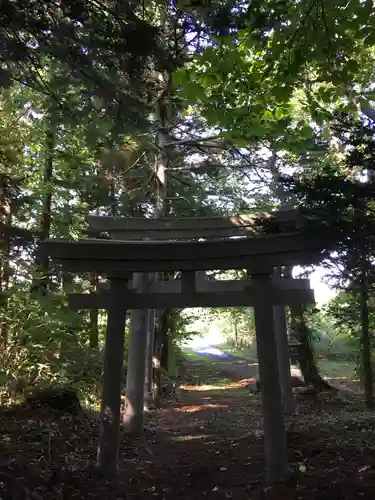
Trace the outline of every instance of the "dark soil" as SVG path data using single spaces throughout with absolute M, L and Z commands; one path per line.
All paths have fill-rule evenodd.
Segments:
M 242 372 L 236 368 L 231 372 L 229 361 L 225 365 L 211 364 L 211 373 L 206 362 L 202 366 L 198 363 L 190 363 L 185 372 L 185 384 L 200 379 L 216 385 L 184 385 L 179 394 L 180 402 L 166 402 L 164 407 L 150 416 L 144 438 L 140 440 L 121 439 L 119 482 L 115 484 L 106 482 L 94 469 L 99 423 L 81 415 L 73 416 L 44 408 L 13 407 L 0 412 L 0 499 L 35 499 L 39 500 L 60 499 L 158 499 L 172 500 L 227 499 L 244 500 L 255 499 L 276 500 L 375 499 L 375 442 L 373 436 L 375 414 L 364 410 L 360 398 L 354 395 L 321 394 L 317 397 L 297 396 L 299 408 L 298 413 L 288 421 L 288 442 L 290 453 L 291 475 L 284 483 L 268 488 L 263 483 L 264 458 L 261 413 L 259 396 L 249 394 L 247 387 L 251 377 L 241 381 Z M 232 378 L 225 385 L 218 381 L 219 377 Z

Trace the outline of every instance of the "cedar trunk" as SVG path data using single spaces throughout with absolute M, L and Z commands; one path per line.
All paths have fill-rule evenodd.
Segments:
M 4 175 L 1 179 L 0 192 L 0 221 L 5 227 L 3 231 L 3 243 L 1 249 L 0 287 L 1 301 L 0 305 L 2 310 L 3 317 L 0 326 L 0 340 L 3 345 L 8 345 L 9 327 L 6 315 L 8 307 L 8 297 L 10 274 L 10 266 L 9 266 L 11 246 L 10 237 L 6 229 L 10 227 L 12 222 L 12 217 L 11 206 L 7 185 L 8 180 Z
M 301 344 L 298 359 L 300 369 L 306 383 L 313 386 L 315 390 L 320 391 L 329 390 L 333 388 L 320 376 L 317 365 L 316 366 L 315 356 L 311 340 L 311 333 L 306 322 L 304 314 L 304 307 L 300 305 L 294 305 L 290 307 L 291 313 L 291 324 L 292 330 L 296 338 Z
M 52 217 L 53 163 L 55 143 L 55 139 L 54 126 L 52 116 L 48 116 L 45 123 L 46 128 L 45 137 L 44 164 L 43 186 L 44 192 L 42 207 L 42 213 L 40 223 L 40 241 L 47 240 L 50 236 Z M 40 277 L 32 284 L 32 290 L 45 295 L 47 291 L 49 268 L 49 258 L 45 253 L 37 252 L 36 261 L 36 269 Z
M 154 376 L 155 398 L 155 402 L 157 406 L 159 404 L 162 397 L 162 359 L 163 343 L 167 335 L 168 325 L 168 310 L 163 310 L 159 316 L 156 323 L 155 334 L 154 359 Z
M 362 270 L 361 275 L 360 292 L 359 296 L 360 302 L 361 332 L 360 342 L 361 340 L 361 352 L 363 373 L 363 377 L 365 397 L 365 403 L 368 408 L 374 408 L 373 381 L 373 372 L 371 358 L 371 347 L 369 325 L 368 295 L 367 278 L 367 274 L 366 270 Z
M 99 343 L 98 324 L 99 310 L 95 309 L 91 309 L 89 312 L 89 342 L 90 348 L 94 349 L 98 349 Z M 90 287 L 92 292 L 96 292 L 98 283 L 98 276 L 92 276 L 90 280 Z

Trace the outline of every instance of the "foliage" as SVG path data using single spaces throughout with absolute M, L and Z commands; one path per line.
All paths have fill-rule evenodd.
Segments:
M 102 366 L 102 351 L 88 349 L 88 341 L 89 335 L 88 324 L 84 317 L 68 310 L 66 306 L 66 300 L 62 293 L 46 296 L 42 300 L 31 297 L 27 289 L 12 290 L 6 314 L 2 313 L 2 321 L 7 323 L 9 327 L 9 343 L 1 346 L 1 378 L 0 385 L 7 388 L 9 395 L 18 398 L 27 387 L 36 386 L 40 387 L 52 384 L 57 385 L 71 385 L 79 387 L 84 399 L 89 398 L 95 403 L 100 393 Z
M 254 344 L 255 338 L 255 328 L 253 312 L 251 308 L 242 307 L 240 308 L 225 308 L 214 312 L 214 318 L 216 315 L 216 324 L 220 331 L 226 339 L 227 343 L 236 348 L 247 348 Z
M 360 314 L 360 302 L 357 294 L 350 290 L 341 292 L 327 304 L 327 313 L 332 319 L 336 332 L 337 338 L 342 339 L 346 344 L 352 353 L 354 358 L 357 362 L 357 371 L 362 381 L 364 376 L 362 364 L 360 362 L 360 335 L 361 331 Z M 375 298 L 373 292 L 369 296 L 368 309 L 369 307 L 369 327 L 371 338 L 373 339 L 373 333 L 375 329 L 375 317 L 374 313 L 375 309 Z M 375 370 L 375 353 L 372 352 L 373 365 Z M 372 341 L 373 348 L 373 340 Z
M 33 1 L 26 12 L 19 0 L 10 0 L 2 3 L 0 22 L 2 27 L 1 43 L 3 48 L 2 57 L 2 79 L 5 84 L 13 80 L 34 89 L 52 98 L 62 112 L 72 114 L 77 124 L 90 113 L 103 110 L 112 122 L 115 133 L 121 132 L 122 126 L 141 127 L 145 125 L 145 115 L 149 110 L 147 95 L 154 83 L 148 79 L 150 58 L 156 59 L 156 64 L 163 67 L 165 57 L 161 41 L 161 34 L 156 25 L 144 18 L 136 2 L 69 2 L 61 6 L 51 1 L 44 2 L 43 6 Z M 56 92 L 56 87 L 50 84 L 50 79 L 46 71 L 46 63 L 50 61 L 54 62 L 59 74 L 59 90 L 66 88 L 68 92 Z M 72 105 L 71 98 L 76 99 L 77 106 Z M 73 92 L 80 86 L 80 93 Z
M 206 42 L 200 51 L 194 54 L 189 64 L 176 73 L 175 82 L 183 96 L 191 103 L 197 103 L 210 126 L 215 127 L 239 146 L 246 147 L 249 141 L 272 140 L 280 150 L 286 145 L 290 148 L 296 148 L 312 137 L 312 120 L 321 125 L 330 115 L 332 108 L 356 109 L 356 104 L 366 95 L 370 98 L 369 84 L 373 81 L 374 39 L 373 32 L 374 18 L 373 1 L 356 1 L 345 4 L 339 0 L 332 1 L 329 5 L 322 1 L 303 2 L 269 0 L 252 2 L 246 6 L 240 1 L 231 3 L 228 14 L 232 24 L 228 30 L 228 17 L 224 18 L 224 33 L 213 33 L 208 27 L 205 33 Z
M 374 188 L 373 184 L 374 176 L 375 154 L 374 129 L 366 123 L 357 121 L 351 116 L 338 114 L 332 124 L 332 129 L 343 148 L 342 170 L 335 165 L 328 165 L 319 172 L 301 176 L 295 180 L 287 180 L 292 192 L 298 196 L 301 212 L 307 215 L 306 230 L 318 234 L 322 242 L 324 265 L 329 269 L 337 287 L 345 290 L 352 294 L 356 306 L 351 310 L 352 314 L 358 314 L 354 320 L 357 324 L 361 350 L 361 371 L 363 375 L 367 405 L 373 406 L 373 369 L 371 359 L 372 349 L 369 300 L 374 291 L 374 277 L 373 260 L 375 253 L 373 236 L 375 228 L 374 223 L 375 219 Z
M 321 309 L 314 308 L 307 311 L 307 321 L 312 335 L 312 339 L 317 356 L 332 360 L 339 359 L 357 360 L 358 356 L 358 347 L 350 336 L 349 325 L 345 322 L 340 329 L 331 310 L 331 306 L 338 296 L 328 303 L 328 305 Z

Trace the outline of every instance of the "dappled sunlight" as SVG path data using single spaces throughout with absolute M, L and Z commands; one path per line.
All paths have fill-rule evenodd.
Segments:
M 341 381 L 349 380 L 353 382 L 359 382 L 359 380 L 354 380 L 349 377 L 345 376 L 324 376 L 323 378 L 326 380 L 343 380 Z
M 221 344 L 225 343 L 226 339 L 224 335 L 219 327 L 215 325 L 210 325 L 209 331 L 207 333 L 199 335 L 195 335 L 184 342 L 185 346 L 195 349 L 196 348 L 202 348 L 221 345 Z M 191 324 L 191 329 L 194 331 L 200 331 L 202 326 L 201 321 L 199 320 Z M 188 307 L 185 311 L 189 311 Z
M 299 367 L 295 365 L 291 365 L 291 375 L 295 377 L 302 377 L 302 373 Z
M 186 441 L 201 440 L 211 437 L 210 435 L 206 434 L 200 434 L 198 435 L 188 435 L 174 436 L 172 439 L 172 441 L 182 442 Z
M 255 383 L 257 379 L 253 378 L 249 378 L 247 379 L 243 379 L 239 381 L 235 381 L 226 383 L 220 383 L 220 385 L 211 384 L 203 385 L 197 385 L 193 386 L 181 385 L 180 389 L 188 392 L 192 391 L 197 392 L 214 391 L 232 389 L 238 389 L 245 388 L 251 383 Z
M 174 413 L 195 413 L 199 411 L 202 411 L 210 409 L 210 410 L 215 409 L 227 409 L 229 405 L 225 404 L 201 404 L 199 405 L 186 405 L 179 407 L 172 408 L 171 411 Z
M 244 364 L 249 367 L 258 367 L 258 363 L 257 362 L 251 363 L 250 363 L 245 360 L 242 360 L 234 362 L 234 364 Z

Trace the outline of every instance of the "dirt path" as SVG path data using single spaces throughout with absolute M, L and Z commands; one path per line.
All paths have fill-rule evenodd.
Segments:
M 374 498 L 375 488 L 375 447 L 348 466 L 348 460 L 353 460 L 354 448 L 346 446 L 347 430 L 358 418 L 358 403 L 330 397 L 315 400 L 299 398 L 299 413 L 288 422 L 288 440 L 291 461 L 297 467 L 289 483 L 270 488 L 263 488 L 264 466 L 262 420 L 259 396 L 250 395 L 246 385 L 257 376 L 257 364 L 232 356 L 223 359 L 213 358 L 209 364 L 206 359 L 190 361 L 186 377 L 188 383 L 182 386 L 179 403 L 172 402 L 156 414 L 149 424 L 151 435 L 148 442 L 149 464 L 147 471 L 153 481 L 153 496 L 165 499 L 217 499 L 232 498 L 240 500 L 259 499 L 279 500 L 288 499 L 319 499 L 332 498 L 351 499 L 359 496 L 366 499 Z M 342 410 L 346 412 L 348 422 L 338 427 Z M 370 439 L 372 430 L 363 427 L 362 431 Z M 359 479 L 357 471 L 362 469 L 368 471 Z M 192 385 L 193 381 L 198 381 L 201 385 Z M 365 461 L 367 469 L 363 469 Z
M 346 500 L 358 498 L 369 500 L 375 498 L 375 446 L 373 442 L 373 430 L 375 414 L 363 410 L 360 400 L 323 396 L 319 399 L 298 397 L 298 413 L 287 422 L 290 462 L 294 467 L 287 483 L 268 488 L 263 487 L 264 459 L 261 410 L 258 396 L 249 394 L 247 384 L 256 374 L 257 367 L 236 357 L 210 361 L 206 359 L 191 361 L 186 366 L 184 384 L 179 395 L 181 400 L 167 402 L 163 408 L 150 415 L 145 435 L 140 441 L 121 436 L 119 460 L 119 481 L 115 484 L 106 482 L 90 464 L 94 464 L 99 430 L 97 422 L 65 416 L 52 415 L 44 410 L 34 411 L 14 408 L 0 413 L 0 500 L 80 499 L 91 500 L 144 500 L 149 499 L 172 500 L 230 499 L 241 500 L 322 500 L 335 499 Z
M 196 376 L 202 375 L 205 379 L 205 382 L 208 382 L 227 378 L 233 381 L 237 380 L 252 379 L 258 377 L 258 364 L 256 360 L 247 360 L 241 357 L 225 353 L 219 349 L 208 346 L 206 349 L 198 351 L 200 355 L 199 357 L 188 361 L 192 368 L 190 371 L 190 375 L 194 376 L 194 364 L 196 367 Z M 186 350 L 187 354 L 194 351 Z M 204 365 L 206 366 L 206 370 L 204 369 Z

